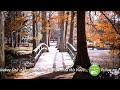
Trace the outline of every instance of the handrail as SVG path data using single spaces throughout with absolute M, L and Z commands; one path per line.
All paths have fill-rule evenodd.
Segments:
M 43 52 L 49 52 L 48 46 L 44 43 L 42 43 L 38 45 L 32 52 L 32 56 L 34 57 L 35 61 L 38 61 L 39 58 Z
M 76 58 L 77 50 L 74 46 L 73 48 L 73 45 L 68 42 L 67 43 L 67 51 L 70 55 L 73 60 Z

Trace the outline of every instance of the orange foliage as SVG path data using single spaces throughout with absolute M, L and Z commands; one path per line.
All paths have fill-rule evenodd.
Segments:
M 88 27 L 89 25 L 88 24 L 90 23 L 88 18 L 85 19 L 86 23 L 87 23 L 86 32 L 87 38 L 88 40 L 92 40 L 96 42 L 97 45 L 102 46 L 106 44 L 106 43 L 113 44 L 117 46 L 119 46 L 120 44 L 120 35 L 119 35 L 115 32 L 113 27 L 112 26 L 108 21 L 109 20 L 105 19 L 105 16 L 104 18 L 101 14 L 98 18 L 98 21 L 96 22 L 93 21 L 94 26 L 95 24 L 94 32 L 89 32 L 93 29 L 93 27 L 91 24 L 92 28 L 92 29 Z M 93 33 L 96 32 L 95 35 L 92 36 L 92 33 Z
M 22 16 L 17 16 L 14 19 L 9 22 L 7 22 L 6 27 L 5 27 L 6 29 L 5 30 L 7 30 L 7 32 L 11 32 L 19 29 L 25 25 L 25 23 L 28 23 L 24 21 L 27 21 L 25 17 Z M 25 23 L 24 23 L 25 22 Z

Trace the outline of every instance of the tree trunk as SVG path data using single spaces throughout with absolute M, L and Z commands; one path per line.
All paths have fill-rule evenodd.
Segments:
M 14 35 L 14 40 L 15 44 L 14 42 L 14 47 L 16 47 L 17 41 L 17 34 L 16 36 L 17 32 L 15 32 Z
M 13 36 L 11 32 L 10 34 L 10 47 L 14 46 L 13 45 Z
M 71 21 L 70 30 L 69 43 L 73 45 L 73 32 L 74 27 L 74 23 L 73 19 L 74 21 L 75 12 L 73 10 L 71 13 Z
M 60 49 L 60 30 L 58 30 L 57 33 L 57 44 L 56 48 Z
M 50 42 L 51 30 L 49 30 L 48 33 L 48 45 L 50 48 Z M 49 13 L 49 17 L 48 24 L 50 28 L 50 18 L 51 10 Z
M 38 34 L 39 30 L 38 29 L 38 21 L 37 23 L 38 12 L 36 10 L 36 19 L 35 17 L 36 23 L 35 22 L 36 26 L 36 45 L 37 47 L 39 43 Z
M 61 17 L 60 28 L 60 47 L 59 51 L 62 52 L 66 51 L 64 49 L 64 17 L 63 19 L 64 15 L 64 11 L 60 11 L 60 15 L 62 18 Z
M 0 68 L 3 69 L 4 69 L 5 64 L 5 60 L 4 49 L 4 18 L 3 13 L 4 12 L 0 11 Z M 5 73 L 4 72 L 0 72 L 0 79 L 4 79 L 5 77 Z
M 19 48 L 20 44 L 20 35 L 19 34 L 20 30 L 18 30 L 18 41 L 17 45 Z
M 58 28 L 59 30 L 57 30 L 57 45 L 56 47 L 59 51 L 60 48 L 60 18 L 58 18 Z M 59 17 L 60 16 L 60 12 L 58 12 Z
M 35 22 L 35 12 L 33 10 L 33 49 L 37 48 L 36 47 L 36 38 L 35 40 L 36 35 L 36 31 L 34 30 L 36 30 L 35 26 L 36 28 L 35 24 L 36 20 Z
M 46 25 L 46 11 L 42 11 L 42 42 L 46 44 L 47 44 L 47 38 Z
M 36 21 L 36 45 L 37 47 L 39 43 L 38 40 L 39 42 L 38 37 L 38 23 Z
M 87 46 L 86 40 L 85 25 L 85 11 L 78 11 L 77 14 L 77 54 L 75 62 L 73 67 L 76 68 L 77 65 L 87 69 L 91 66 L 90 60 L 88 55 Z
M 65 28 L 65 50 L 66 48 L 66 41 L 67 33 L 68 21 L 69 11 L 67 11 L 66 15 L 67 13 L 67 15 Z
M 6 36 L 7 40 L 7 43 L 9 43 L 9 36 Z
M 50 31 L 49 29 L 48 36 L 48 45 L 50 48 Z

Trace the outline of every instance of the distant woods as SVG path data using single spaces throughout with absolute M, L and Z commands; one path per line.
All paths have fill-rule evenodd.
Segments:
M 119 51 L 116 55 L 120 55 L 120 11 L 70 11 L 0 11 L 0 67 L 4 69 L 4 61 L 5 63 L 4 56 L 5 58 L 4 50 L 9 47 L 11 48 L 20 47 L 33 47 L 34 50 L 40 43 L 44 43 L 48 46 L 50 46 L 50 42 L 52 41 L 56 41 L 57 42 L 57 46 L 56 46 L 60 52 L 62 52 L 66 51 L 66 43 L 68 42 L 72 45 L 77 49 L 77 53 L 74 65 L 74 67 L 81 66 L 85 68 L 87 68 L 90 66 L 90 62 L 87 50 L 87 47 L 102 48 L 104 49 L 115 50 Z M 5 78 L 4 77 L 4 73 L 1 73 L 1 77 Z M 90 44 L 87 43 L 90 42 Z

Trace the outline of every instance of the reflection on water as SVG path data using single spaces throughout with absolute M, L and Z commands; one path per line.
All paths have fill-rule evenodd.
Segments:
M 94 50 L 88 49 L 88 53 L 90 58 L 91 63 L 94 63 L 98 64 L 103 68 L 119 68 L 120 66 L 120 60 L 119 56 L 111 54 L 109 53 L 112 51 L 108 50 L 95 50 L 97 49 Z
M 88 52 L 90 59 L 91 63 L 94 64 L 92 63 L 98 64 L 103 68 L 108 68 L 112 69 L 115 68 L 120 68 L 120 56 L 111 54 L 111 50 L 97 50 L 95 47 L 93 51 L 91 48 L 88 48 Z M 77 46 L 75 45 L 74 46 L 77 50 Z

